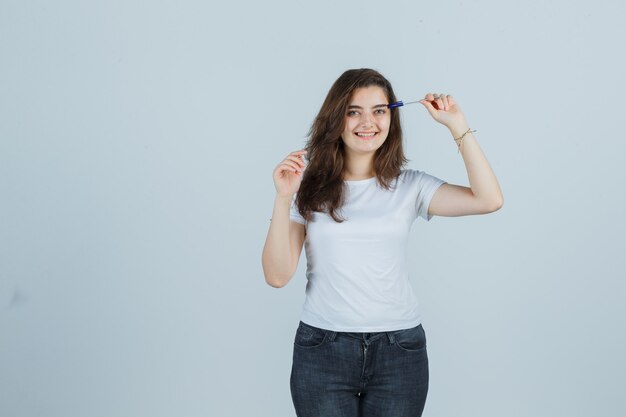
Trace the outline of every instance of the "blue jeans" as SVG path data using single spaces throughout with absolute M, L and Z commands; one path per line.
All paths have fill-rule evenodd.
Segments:
M 300 321 L 294 341 L 290 386 L 293 403 L 298 417 L 421 417 L 427 395 L 429 375 L 425 333 L 421 324 L 413 328 L 394 331 L 369 333 L 336 332 L 315 327 Z

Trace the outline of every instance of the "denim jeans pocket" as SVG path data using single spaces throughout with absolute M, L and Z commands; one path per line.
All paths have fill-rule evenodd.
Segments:
M 413 328 L 405 329 L 394 332 L 395 341 L 395 345 L 403 351 L 416 352 L 423 351 L 426 347 L 426 338 L 424 330 L 421 324 Z
M 294 344 L 301 348 L 315 348 L 320 346 L 325 343 L 326 337 L 326 332 L 322 329 L 308 325 L 302 322 L 300 322 L 295 335 Z

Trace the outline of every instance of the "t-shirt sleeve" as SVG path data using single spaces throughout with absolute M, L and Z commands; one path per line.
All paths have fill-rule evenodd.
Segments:
M 294 195 L 291 205 L 290 210 L 290 220 L 292 220 L 302 224 L 305 224 L 305 220 L 298 211 L 295 202 L 296 195 Z
M 416 201 L 416 212 L 417 216 L 421 217 L 427 221 L 429 221 L 433 216 L 428 214 L 428 209 L 430 202 L 436 191 L 442 184 L 446 184 L 447 182 L 441 179 L 422 171 L 415 170 L 417 189 L 418 189 Z

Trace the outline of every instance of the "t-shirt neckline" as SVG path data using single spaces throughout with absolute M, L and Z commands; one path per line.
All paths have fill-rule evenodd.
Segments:
M 344 182 L 350 185 L 364 184 L 372 182 L 376 180 L 376 176 L 374 176 L 372 177 L 360 180 L 344 180 Z

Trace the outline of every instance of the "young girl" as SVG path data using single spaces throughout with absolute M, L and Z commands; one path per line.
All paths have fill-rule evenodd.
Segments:
M 422 415 L 428 388 L 428 362 L 425 337 L 416 296 L 410 284 L 406 249 L 409 231 L 417 216 L 429 221 L 432 216 L 458 216 L 490 213 L 502 207 L 503 199 L 496 177 L 478 144 L 458 104 L 450 95 L 428 93 L 420 102 L 434 119 L 448 128 L 466 165 L 470 187 L 450 184 L 422 171 L 402 168 L 407 161 L 404 155 L 398 108 L 387 108 L 397 100 L 390 84 L 379 72 L 369 69 L 353 69 L 343 73 L 332 86 L 309 132 L 310 139 L 304 149 L 292 152 L 272 171 L 277 194 L 262 257 L 262 262 L 266 283 L 279 289 L 294 276 L 304 244 L 307 261 L 305 301 L 294 341 L 290 386 L 297 417 L 370 416 L 398 417 Z

